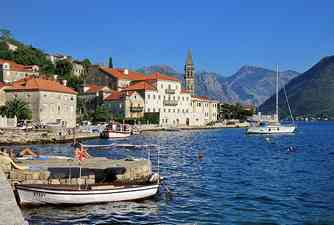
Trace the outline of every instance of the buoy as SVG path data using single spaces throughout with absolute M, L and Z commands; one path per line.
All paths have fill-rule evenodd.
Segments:
M 199 153 L 198 152 L 197 158 L 198 160 L 202 160 L 204 158 L 203 154 Z
M 289 146 L 288 151 L 289 152 L 295 152 L 295 148 L 293 146 Z

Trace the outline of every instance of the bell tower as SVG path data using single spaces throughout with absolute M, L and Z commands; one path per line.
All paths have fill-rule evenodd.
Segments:
M 193 97 L 195 94 L 195 71 L 193 62 L 192 57 L 192 52 L 189 48 L 186 60 L 186 63 L 184 69 L 184 70 L 185 90 L 190 92 Z

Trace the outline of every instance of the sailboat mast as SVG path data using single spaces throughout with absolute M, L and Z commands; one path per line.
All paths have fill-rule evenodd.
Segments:
M 276 111 L 277 121 L 279 121 L 279 117 L 278 112 L 279 114 L 278 109 L 278 96 L 279 86 L 278 88 L 279 82 L 279 66 L 277 63 L 276 68 Z

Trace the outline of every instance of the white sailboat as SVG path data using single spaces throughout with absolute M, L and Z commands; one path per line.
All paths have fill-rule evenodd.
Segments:
M 285 134 L 294 133 L 296 129 L 296 127 L 294 124 L 294 120 L 292 115 L 291 110 L 287 97 L 285 90 L 284 88 L 284 91 L 287 103 L 291 118 L 292 122 L 292 124 L 286 125 L 281 124 L 279 121 L 278 99 L 279 95 L 278 96 L 279 86 L 279 69 L 277 64 L 276 81 L 276 114 L 274 115 L 275 119 L 273 122 L 269 123 L 263 123 L 259 125 L 261 126 L 252 126 L 247 129 L 247 133 L 250 134 Z

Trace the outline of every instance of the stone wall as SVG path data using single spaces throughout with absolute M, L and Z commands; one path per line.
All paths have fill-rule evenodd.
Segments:
M 23 216 L 16 202 L 14 194 L 10 185 L 7 180 L 5 175 L 0 168 L 0 194 L 1 192 L 0 199 L 0 213 L 1 217 L 0 224 L 7 225 L 18 225 L 29 224 L 24 221 L 24 220 Z

